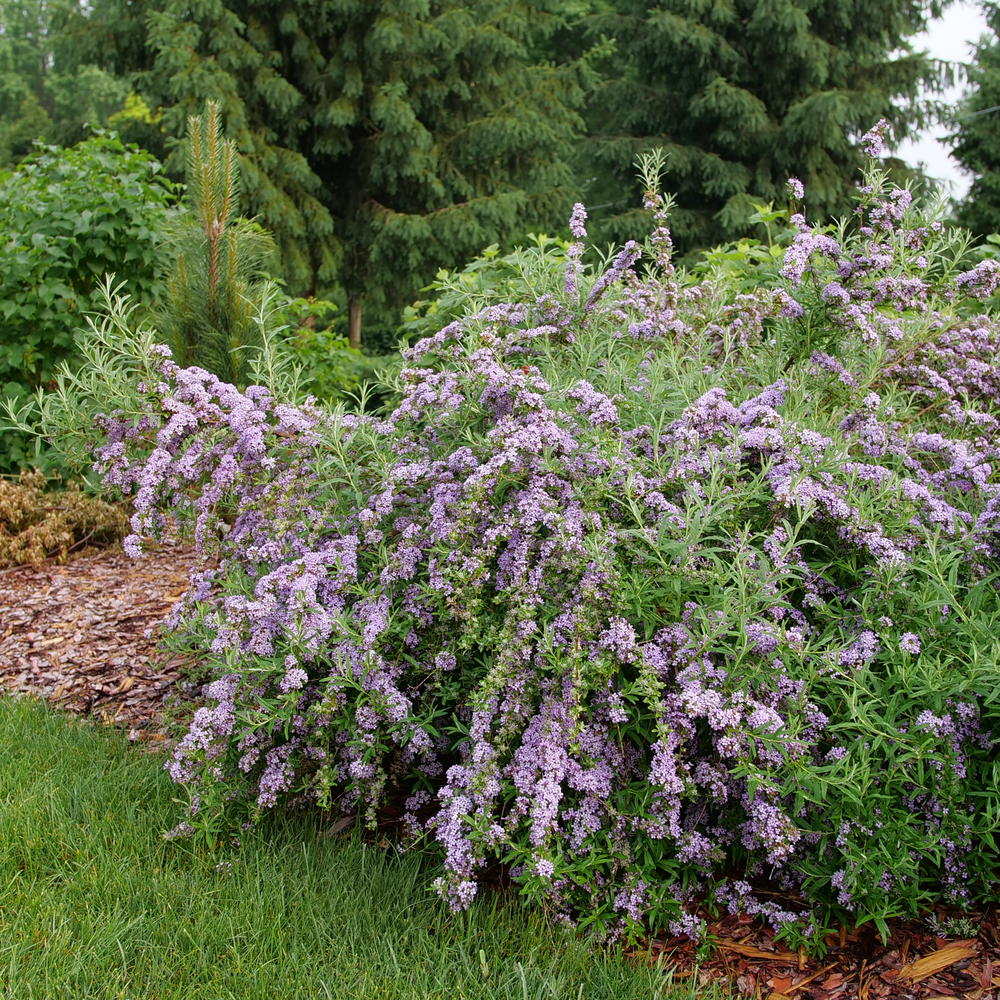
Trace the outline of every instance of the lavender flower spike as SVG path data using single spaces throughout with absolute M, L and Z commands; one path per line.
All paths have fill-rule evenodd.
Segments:
M 877 159 L 883 155 L 885 139 L 889 131 L 889 123 L 883 118 L 866 133 L 861 137 L 861 143 L 867 155 L 873 159 Z
M 563 291 L 566 296 L 570 297 L 576 294 L 583 268 L 580 261 L 584 251 L 584 245 L 582 241 L 587 235 L 585 223 L 586 217 L 586 210 L 582 203 L 577 202 L 574 206 L 569 222 L 569 229 L 576 240 L 567 249 L 566 253 L 567 259 L 565 270 Z

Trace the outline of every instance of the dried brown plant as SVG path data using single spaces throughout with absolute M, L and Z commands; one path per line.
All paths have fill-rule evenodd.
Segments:
M 23 565 L 37 566 L 51 557 L 63 563 L 68 556 L 109 544 L 120 539 L 126 520 L 123 509 L 84 492 L 77 484 L 71 483 L 61 490 L 50 490 L 44 475 L 35 468 L 21 471 L 17 481 L 0 480 L 0 567 Z

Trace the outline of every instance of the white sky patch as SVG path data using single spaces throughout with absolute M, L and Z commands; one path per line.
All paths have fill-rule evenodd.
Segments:
M 947 8 L 942 19 L 931 21 L 927 32 L 912 39 L 914 51 L 926 49 L 931 56 L 953 62 L 967 63 L 972 59 L 973 44 L 983 34 L 989 32 L 979 4 L 966 0 L 958 0 Z M 952 196 L 958 198 L 966 195 L 972 180 L 949 154 L 948 147 L 937 141 L 948 132 L 942 124 L 923 132 L 918 139 L 903 142 L 894 154 L 911 164 L 923 163 L 929 175 L 943 181 L 950 186 Z M 962 80 L 943 95 L 943 100 L 954 105 L 962 95 L 966 84 Z

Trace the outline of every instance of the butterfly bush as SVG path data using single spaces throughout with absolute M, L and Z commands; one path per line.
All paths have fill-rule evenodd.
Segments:
M 377 416 L 284 401 L 257 385 L 241 393 L 203 370 L 178 368 L 162 348 L 147 348 L 138 410 L 104 415 L 96 462 L 106 484 L 134 497 L 130 554 L 177 517 L 188 523 L 214 568 L 195 574 L 171 624 L 201 648 L 215 673 L 167 768 L 194 796 L 184 827 L 296 804 L 359 817 L 373 828 L 389 802 L 403 812 L 399 848 L 431 850 L 440 860 L 436 889 L 453 909 L 466 908 L 498 866 L 559 918 L 605 936 L 647 924 L 697 936 L 699 903 L 766 916 L 787 936 L 818 934 L 833 916 L 884 920 L 943 898 L 963 905 L 995 897 L 996 736 L 996 568 L 1000 545 L 997 463 L 1000 327 L 975 296 L 996 284 L 994 268 L 971 267 L 963 238 L 916 213 L 908 193 L 869 170 L 857 222 L 822 230 L 792 215 L 779 252 L 680 273 L 672 263 L 666 201 L 652 188 L 645 198 L 655 229 L 644 247 L 630 242 L 601 266 L 585 265 L 585 211 L 573 210 L 571 243 L 521 252 L 495 265 L 496 284 L 472 296 L 463 315 L 405 349 L 393 408 Z M 758 891 L 777 883 L 796 904 L 775 905 Z

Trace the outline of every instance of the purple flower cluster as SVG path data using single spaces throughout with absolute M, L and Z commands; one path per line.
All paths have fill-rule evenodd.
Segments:
M 889 132 L 889 124 L 885 119 L 881 119 L 871 129 L 862 136 L 861 143 L 867 156 L 873 159 L 877 159 L 883 155 L 885 140 Z
M 570 297 L 576 292 L 583 270 L 580 260 L 585 249 L 583 241 L 587 237 L 586 222 L 586 208 L 580 203 L 575 203 L 569 223 L 569 229 L 574 238 L 574 242 L 568 247 L 566 254 L 567 258 L 563 290 L 565 296 Z

